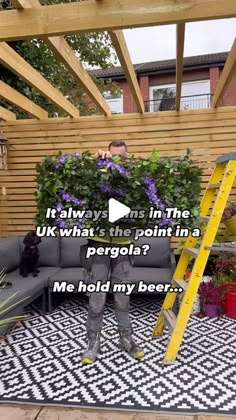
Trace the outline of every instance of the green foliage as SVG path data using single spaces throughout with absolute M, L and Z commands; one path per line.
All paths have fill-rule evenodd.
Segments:
M 26 300 L 28 297 L 25 298 L 13 304 L 9 303 L 13 298 L 15 296 L 19 293 L 17 291 L 10 296 L 0 303 L 0 326 L 2 326 L 10 323 L 10 322 L 22 320 L 28 317 L 27 316 L 27 315 L 16 316 L 10 317 L 4 317 L 7 312 L 11 309 L 12 309 L 20 303 Z M 6 286 L 6 272 L 4 268 L 0 271 L 0 293 Z
M 162 210 L 166 207 L 176 207 L 181 210 L 188 209 L 194 212 L 191 219 L 176 220 L 169 223 L 189 227 L 195 225 L 199 211 L 199 202 L 201 171 L 198 167 L 194 165 L 188 150 L 186 155 L 180 159 L 160 158 L 157 151 L 153 150 L 150 158 L 144 159 L 131 156 L 128 160 L 117 155 L 108 160 L 97 159 L 87 151 L 81 154 L 64 155 L 60 151 L 55 158 L 49 156 L 36 166 L 37 174 L 37 190 L 35 194 L 38 210 L 35 220 L 36 226 L 48 225 L 55 226 L 55 220 L 45 217 L 47 208 L 62 208 L 66 210 L 71 207 L 75 209 L 100 210 L 107 210 L 109 197 L 116 198 L 133 210 L 138 209 L 147 210 L 151 207 Z M 149 219 L 134 220 L 135 225 L 141 226 L 151 224 Z M 108 226 L 106 218 L 93 223 L 93 226 Z M 67 226 L 61 226 L 58 209 L 56 222 L 62 227 L 66 227 L 72 224 L 67 221 Z M 154 218 L 153 223 L 158 223 Z M 168 223 L 163 221 L 163 225 Z
M 81 115 L 87 115 L 100 112 L 95 108 L 91 110 L 82 100 L 84 92 L 79 84 L 65 67 L 55 56 L 43 40 L 37 39 L 9 42 L 10 46 L 66 97 L 80 110 Z M 67 36 L 66 40 L 81 62 L 90 67 L 98 66 L 103 69 L 116 65 L 116 58 L 109 36 L 106 32 L 92 32 L 78 35 Z M 50 117 L 59 116 L 68 116 L 65 113 L 34 89 L 10 71 L 0 66 L 0 78 L 5 82 L 26 96 L 47 111 Z M 16 108 L 3 99 L 1 99 L 0 104 L 15 112 L 21 118 L 29 118 L 28 114 Z M 98 80 L 94 77 L 92 78 L 102 93 L 107 88 L 103 80 Z M 44 5 L 70 2 L 70 0 L 45 0 L 40 3 Z M 118 90 L 116 83 L 109 81 L 109 90 Z M 10 2 L 6 1 L 1 5 L 0 3 L 0 8 L 11 8 Z

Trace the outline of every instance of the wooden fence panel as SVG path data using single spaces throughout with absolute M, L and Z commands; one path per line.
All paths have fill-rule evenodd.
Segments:
M 59 150 L 66 153 L 81 152 L 87 150 L 94 152 L 99 148 L 106 149 L 110 141 L 121 139 L 127 142 L 130 153 L 137 156 L 148 157 L 154 148 L 158 150 L 161 157 L 177 157 L 183 155 L 189 147 L 192 151 L 194 161 L 204 170 L 202 181 L 202 193 L 206 186 L 217 158 L 223 154 L 236 151 L 236 107 L 223 107 L 215 109 L 183 111 L 179 112 L 172 111 L 155 113 L 115 115 L 109 117 L 97 116 L 82 117 L 78 119 L 63 118 L 43 120 L 19 120 L 0 123 L 0 128 L 8 140 L 8 169 L 0 172 L 0 235 L 4 236 L 16 234 L 24 234 L 33 227 L 33 220 L 36 210 L 34 195 L 36 186 L 35 177 L 36 173 L 35 168 L 36 163 L 41 161 L 45 156 L 57 154 Z M 230 199 L 236 201 L 236 190 L 234 187 Z M 173 246 L 176 250 L 177 244 L 177 238 L 172 238 Z

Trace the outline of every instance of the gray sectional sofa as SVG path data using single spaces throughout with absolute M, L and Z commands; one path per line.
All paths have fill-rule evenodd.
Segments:
M 18 302 L 22 299 L 26 299 L 21 303 L 4 314 L 4 318 L 23 314 L 25 307 L 39 297 L 41 297 L 43 306 L 43 312 L 51 312 L 53 300 L 53 285 L 55 281 L 59 282 L 64 281 L 77 285 L 80 280 L 84 280 L 84 272 L 80 260 L 80 246 L 87 243 L 87 239 L 68 237 L 69 238 L 51 237 L 44 237 L 39 245 L 40 256 L 39 263 L 40 272 L 37 277 L 33 277 L 32 274 L 25 278 L 19 275 L 19 270 L 20 258 L 24 247 L 23 242 L 23 237 L 13 236 L 4 238 L 0 238 L 0 270 L 6 267 L 7 275 L 6 280 L 12 283 L 12 287 L 8 289 L 0 289 L 0 303 L 16 292 L 18 292 L 10 304 Z M 135 284 L 135 288 L 133 293 L 137 293 L 139 281 L 142 280 L 147 283 L 152 283 L 156 284 L 163 283 L 169 284 L 175 269 L 175 258 L 173 252 L 170 248 L 170 238 L 141 238 L 135 244 L 141 246 L 148 243 L 151 247 L 147 255 L 135 256 L 131 276 L 131 282 Z M 4 333 L 9 326 L 0 327 L 0 336 Z

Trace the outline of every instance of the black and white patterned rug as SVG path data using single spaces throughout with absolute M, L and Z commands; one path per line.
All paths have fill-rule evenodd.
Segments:
M 8 335 L 7 342 L 0 347 L 0 402 L 6 402 L 103 408 L 138 411 L 150 411 L 201 414 L 221 414 L 236 415 L 236 321 L 225 317 L 217 319 L 191 317 L 175 365 L 163 365 L 162 361 L 168 338 L 168 329 L 161 338 L 151 338 L 157 312 L 161 308 L 161 303 L 157 296 L 131 296 L 131 313 L 135 340 L 145 348 L 145 358 L 141 361 L 136 361 L 118 348 L 118 333 L 112 307 L 112 296 L 108 296 L 102 335 L 102 352 L 95 364 L 84 366 L 80 363 L 80 357 L 86 345 L 86 334 L 85 325 L 88 301 L 86 296 L 80 295 L 59 302 L 59 306 L 49 315 L 41 315 L 39 307 L 30 307 L 31 316 Z

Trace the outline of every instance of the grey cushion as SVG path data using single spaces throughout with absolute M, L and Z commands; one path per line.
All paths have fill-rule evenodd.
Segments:
M 78 285 L 78 281 L 83 280 L 84 280 L 84 275 L 83 270 L 81 267 L 78 267 L 74 268 L 65 268 L 61 269 L 56 273 L 52 276 L 50 278 L 48 282 L 49 287 L 53 289 L 53 285 L 54 281 L 59 281 L 59 282 L 63 281 L 67 281 L 68 283 L 72 283 Z
M 22 287 L 29 290 L 33 287 L 33 289 L 35 285 L 40 284 L 42 288 L 47 286 L 49 277 L 53 276 L 54 274 L 60 270 L 60 267 L 41 267 L 39 268 L 40 272 L 37 277 L 33 277 L 33 275 L 29 274 L 26 278 L 22 277 L 19 273 L 19 268 L 6 275 L 6 280 L 12 283 L 15 288 L 15 285 L 18 289 Z M 13 290 L 11 289 L 7 289 L 8 291 Z
M 80 249 L 81 245 L 83 245 L 87 243 L 87 239 L 83 238 L 75 237 L 62 237 L 64 238 L 60 238 L 61 254 L 61 267 L 64 268 L 77 267 L 81 267 L 80 258 Z
M 7 297 L 12 296 L 17 292 L 17 295 L 16 295 L 9 301 L 7 306 L 9 306 L 16 302 L 18 302 L 22 299 L 28 298 L 28 299 L 34 295 L 41 290 L 42 290 L 42 282 L 40 279 L 36 278 L 34 282 L 28 280 L 24 278 L 18 278 L 17 280 L 10 289 L 2 290 L 1 291 L 0 302 L 4 301 Z
M 19 238 L 16 236 L 11 236 L 4 238 L 0 238 L 0 269 L 5 268 L 7 272 L 9 272 L 19 267 L 20 261 L 20 257 Z
M 165 268 L 170 267 L 170 238 L 143 238 L 143 237 L 136 241 L 135 240 L 135 245 L 141 247 L 146 244 L 150 245 L 150 248 L 146 255 L 134 256 L 134 267 L 152 267 Z
M 41 238 L 42 242 L 38 245 L 40 255 L 39 262 L 39 266 L 42 267 L 53 267 L 57 266 L 60 267 L 60 238 L 58 237 L 43 237 Z M 24 246 L 23 241 L 24 237 L 20 237 L 20 243 L 21 253 L 23 252 Z
M 171 270 L 167 268 L 162 268 L 158 269 L 149 267 L 148 268 L 140 267 L 132 267 L 130 276 L 130 280 L 133 282 L 138 282 L 142 280 L 148 284 L 149 283 L 159 284 L 160 283 L 166 284 L 170 283 L 172 278 Z

